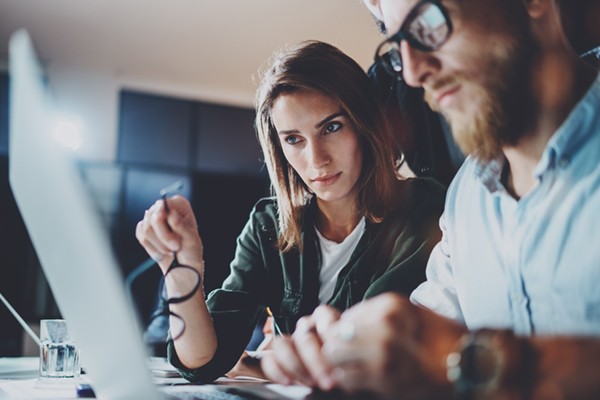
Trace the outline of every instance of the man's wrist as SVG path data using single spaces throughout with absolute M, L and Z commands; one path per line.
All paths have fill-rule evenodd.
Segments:
M 457 344 L 455 350 L 447 356 L 447 368 L 448 380 L 452 383 L 459 398 L 469 399 L 488 398 L 501 398 L 514 399 L 527 398 L 529 393 L 529 387 L 533 379 L 534 353 L 528 339 L 517 337 L 512 331 L 483 329 L 465 334 Z

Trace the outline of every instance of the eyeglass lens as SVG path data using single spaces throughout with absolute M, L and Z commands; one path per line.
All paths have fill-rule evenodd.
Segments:
M 433 50 L 439 47 L 446 39 L 449 33 L 449 27 L 445 15 L 437 4 L 433 3 L 423 3 L 416 12 L 415 17 L 410 21 L 406 28 L 408 35 L 421 45 L 423 49 Z
M 173 264 L 163 278 L 172 282 L 171 288 L 168 292 L 164 291 L 162 295 L 164 301 L 170 304 L 179 303 L 188 299 L 195 293 L 199 286 L 200 282 L 200 277 L 197 270 L 189 266 L 178 264 Z
M 402 62 L 399 47 L 400 40 L 406 40 L 410 46 L 416 49 L 424 51 L 432 51 L 438 49 L 448 38 L 451 32 L 451 26 L 447 16 L 437 2 L 422 1 L 411 12 L 404 23 L 399 33 L 386 41 L 378 48 L 377 57 L 383 60 L 388 68 L 397 73 L 402 72 Z
M 185 329 L 185 325 L 184 321 L 180 316 L 176 314 L 171 312 L 169 316 L 169 330 L 170 336 L 172 340 L 176 340 L 181 337 Z

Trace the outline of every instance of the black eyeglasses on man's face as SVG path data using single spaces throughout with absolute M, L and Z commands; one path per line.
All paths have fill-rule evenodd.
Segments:
M 400 51 L 400 44 L 403 39 L 413 48 L 422 51 L 430 52 L 438 49 L 445 43 L 452 33 L 452 25 L 447 10 L 441 5 L 440 0 L 420 0 L 409 13 L 398 32 L 385 40 L 378 46 L 375 55 L 375 61 L 382 64 L 388 72 L 393 75 L 399 75 L 402 71 L 402 61 Z

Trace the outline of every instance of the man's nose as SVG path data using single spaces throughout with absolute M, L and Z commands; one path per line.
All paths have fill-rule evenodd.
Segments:
M 410 86 L 416 87 L 420 87 L 433 75 L 440 69 L 440 62 L 433 52 L 426 52 L 412 48 L 406 41 L 401 41 L 400 46 L 400 52 L 402 59 L 402 71 L 405 82 Z

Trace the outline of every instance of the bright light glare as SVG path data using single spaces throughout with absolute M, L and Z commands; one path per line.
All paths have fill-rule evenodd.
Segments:
M 53 138 L 61 144 L 75 152 L 83 145 L 83 125 L 80 120 L 75 118 L 61 117 L 57 117 L 52 134 Z

